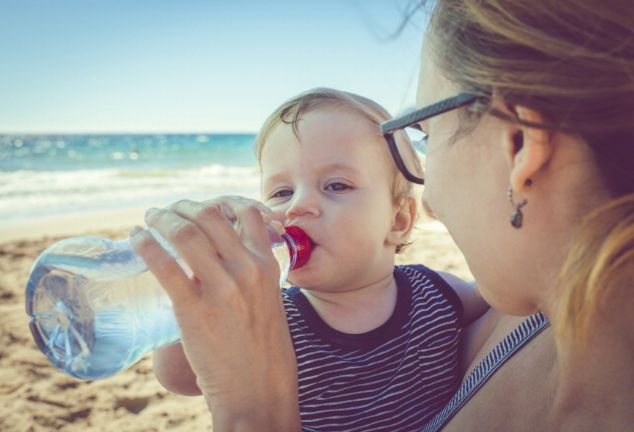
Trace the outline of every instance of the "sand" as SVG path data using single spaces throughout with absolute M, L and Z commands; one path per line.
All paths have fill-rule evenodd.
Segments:
M 134 210 L 124 214 L 106 213 L 98 215 L 79 215 L 58 220 L 52 220 L 0 228 L 0 432 L 61 430 L 66 431 L 198 431 L 211 430 L 211 420 L 202 397 L 185 397 L 172 394 L 162 388 L 153 376 L 151 354 L 130 369 L 107 379 L 92 381 L 81 381 L 67 376 L 53 368 L 32 340 L 24 307 L 24 289 L 31 265 L 40 252 L 53 242 L 69 235 L 90 234 L 113 238 L 125 238 L 128 228 L 141 220 L 142 211 Z M 432 268 L 450 271 L 464 278 L 470 278 L 470 274 L 460 254 L 443 227 L 436 221 L 425 221 L 414 231 L 414 243 L 397 259 L 402 263 L 423 263 Z

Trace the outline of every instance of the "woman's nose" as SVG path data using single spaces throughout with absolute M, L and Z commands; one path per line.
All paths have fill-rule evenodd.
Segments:
M 302 191 L 296 190 L 291 201 L 289 206 L 286 211 L 286 219 L 291 220 L 300 216 L 319 216 L 320 213 L 319 202 L 317 194 L 306 191 Z

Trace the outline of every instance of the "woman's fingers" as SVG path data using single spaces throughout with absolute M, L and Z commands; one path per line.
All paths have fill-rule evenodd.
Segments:
M 197 291 L 199 295 L 209 296 L 215 298 L 219 295 L 226 294 L 235 289 L 239 289 L 249 296 L 257 296 L 263 287 L 277 288 L 279 280 L 279 267 L 272 254 L 270 245 L 269 234 L 263 219 L 268 217 L 270 210 L 263 216 L 263 206 L 252 200 L 230 197 L 224 197 L 202 203 L 186 200 L 180 201 L 165 209 L 150 209 L 146 214 L 146 224 L 167 241 L 190 270 L 195 278 L 195 284 L 190 280 L 187 286 L 189 291 Z M 169 254 L 161 254 L 160 266 L 153 263 L 160 259 L 149 258 L 148 266 L 166 288 L 171 297 L 174 293 L 169 291 L 175 284 L 170 278 L 175 278 L 175 273 L 182 274 L 181 269 L 175 270 L 173 260 L 169 261 L 169 267 L 164 264 L 169 258 Z M 153 241 L 151 247 L 160 248 Z
M 205 292 L 212 295 L 219 290 L 225 289 L 230 278 L 226 272 L 219 253 L 199 224 L 191 221 L 168 209 L 152 209 L 146 213 L 146 221 L 147 225 L 157 231 L 175 249 L 179 256 L 188 266 L 197 280 L 208 282 L 214 289 L 206 289 Z M 219 221 L 216 231 L 230 230 L 223 221 Z M 218 225 L 226 225 L 224 227 Z
M 186 308 L 191 304 L 196 302 L 199 297 L 198 288 L 195 284 L 185 273 L 181 267 L 169 253 L 165 251 L 148 230 L 137 229 L 131 232 L 130 241 L 133 248 L 145 261 L 149 270 L 153 273 L 164 288 L 174 304 Z
M 228 204 L 233 203 L 242 203 L 242 204 L 255 206 L 261 213 L 263 216 L 267 216 L 271 218 L 274 216 L 273 211 L 260 201 L 255 200 L 239 196 L 231 195 L 226 196 L 204 202 L 203 204 L 209 203 L 220 202 Z
M 262 401 L 273 401 L 283 407 L 297 407 L 297 375 L 295 359 L 276 277 L 277 265 L 270 250 L 267 232 L 260 207 L 247 200 L 232 198 L 224 198 L 204 203 L 182 201 L 166 209 L 148 212 L 147 223 L 169 242 L 191 269 L 194 277 L 189 277 L 171 255 L 145 230 L 131 236 L 132 245 L 144 259 L 172 299 L 175 314 L 180 326 L 182 346 L 196 378 L 196 383 L 205 396 L 211 408 L 226 410 L 236 409 L 263 418 L 270 418 L 270 414 Z M 292 408 L 288 424 L 296 428 L 299 422 L 296 410 Z M 290 426 L 262 425 L 269 430 L 290 430 Z M 219 410 L 213 417 L 215 426 L 220 427 L 223 417 Z
M 216 251 L 222 267 L 243 285 L 251 286 L 247 279 L 261 278 L 260 271 L 264 266 L 268 274 L 277 275 L 277 270 L 270 249 L 269 235 L 263 219 L 269 219 L 270 210 L 262 214 L 264 206 L 252 200 L 233 197 L 223 197 L 201 203 L 185 200 L 180 201 L 169 207 L 171 211 L 194 224 L 204 233 L 208 241 Z M 200 277 L 204 276 L 195 272 Z
M 237 260 L 241 260 L 245 258 L 245 250 L 235 229 L 233 224 L 237 224 L 237 217 L 232 207 L 224 203 L 225 199 L 219 199 L 201 203 L 188 200 L 181 200 L 171 205 L 168 209 L 172 211 L 184 219 L 196 225 L 206 237 L 208 241 L 216 251 L 221 260 L 228 262 Z
M 237 202 L 234 209 L 238 217 L 239 225 L 237 228 L 243 243 L 251 252 L 266 251 L 270 250 L 270 244 L 269 235 L 266 228 L 262 214 L 258 206 L 252 205 L 251 203 Z

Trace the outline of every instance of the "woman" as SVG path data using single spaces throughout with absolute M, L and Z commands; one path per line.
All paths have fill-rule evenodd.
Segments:
M 626 1 L 438 0 L 435 5 L 423 50 L 418 105 L 424 108 L 401 121 L 396 120 L 383 126 L 389 143 L 390 133 L 402 126 L 419 126 L 428 134 L 424 202 L 447 227 L 466 258 L 484 297 L 494 308 L 467 332 L 467 378 L 449 406 L 428 426 L 428 430 L 629 430 L 634 419 L 634 314 L 634 159 L 634 8 Z M 148 216 L 148 224 L 168 236 L 196 274 L 191 280 L 147 234 L 134 235 L 134 243 L 173 299 L 183 335 L 183 345 L 213 414 L 214 430 L 290 430 L 299 429 L 294 362 L 260 211 L 247 201 L 224 199 L 207 205 L 184 202 Z M 224 213 L 240 222 L 237 234 L 225 221 Z M 538 313 L 528 320 L 511 316 Z

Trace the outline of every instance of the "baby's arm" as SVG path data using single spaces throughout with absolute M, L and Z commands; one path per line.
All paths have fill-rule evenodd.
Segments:
M 188 396 L 196 396 L 202 394 L 196 383 L 196 376 L 192 370 L 180 343 L 176 343 L 170 345 L 158 348 L 154 351 L 153 358 L 154 373 L 161 385 L 171 392 Z
M 490 307 L 484 300 L 483 298 L 476 293 L 475 286 L 475 282 L 468 282 L 463 280 L 452 274 L 438 271 L 438 273 L 453 289 L 459 297 L 463 306 L 463 325 L 467 325 L 474 321 L 484 314 Z

